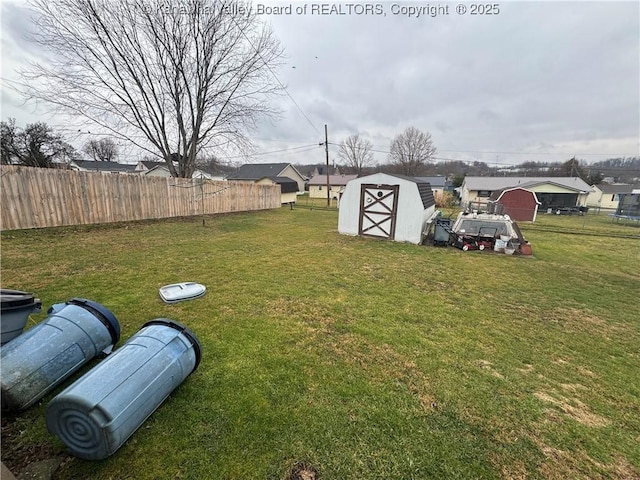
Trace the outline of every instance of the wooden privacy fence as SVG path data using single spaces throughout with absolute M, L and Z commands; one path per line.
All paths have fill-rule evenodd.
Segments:
M 280 187 L 276 185 L 263 185 L 252 183 L 156 177 L 149 177 L 133 174 L 113 174 L 97 172 L 82 172 L 3 165 L 0 170 L 0 230 L 8 230 L 69 225 L 103 223 L 270 209 L 281 207 Z

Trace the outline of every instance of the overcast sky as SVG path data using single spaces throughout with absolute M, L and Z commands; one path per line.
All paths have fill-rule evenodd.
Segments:
M 330 143 L 338 143 L 355 132 L 374 143 L 376 163 L 385 163 L 391 139 L 410 125 L 431 133 L 439 159 L 481 160 L 491 164 L 516 164 L 525 161 L 564 161 L 574 156 L 591 162 L 612 157 L 640 155 L 640 3 L 636 1 L 618 2 L 524 2 L 512 1 L 497 3 L 492 15 L 471 15 L 473 4 L 465 2 L 467 13 L 459 14 L 455 2 L 412 2 L 352 3 L 352 14 L 342 3 L 343 16 L 319 11 L 337 4 L 317 2 L 254 2 L 254 9 L 261 5 L 284 7 L 291 5 L 291 13 L 263 15 L 285 48 L 287 61 L 275 74 L 290 94 L 277 101 L 284 114 L 278 123 L 263 122 L 253 134 L 257 152 L 301 148 L 247 159 L 251 163 L 281 162 L 304 163 L 324 162 L 324 125 L 328 125 Z M 11 79 L 23 61 L 39 53 L 23 38 L 30 19 L 22 2 L 2 2 L 2 77 Z M 56 120 L 42 115 L 33 107 L 21 105 L 20 99 L 2 85 L 2 121 L 14 116 L 20 126 L 40 119 L 56 126 Z M 408 16 L 409 11 L 397 6 L 434 7 L 437 15 Z M 368 5 L 377 6 L 378 15 L 357 14 Z M 338 162 L 337 147 L 331 145 L 330 160 Z

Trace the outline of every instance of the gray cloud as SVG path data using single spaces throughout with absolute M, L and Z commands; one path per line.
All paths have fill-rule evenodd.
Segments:
M 640 126 L 640 86 L 639 6 L 638 2 L 500 2 L 500 14 L 491 16 L 457 15 L 452 2 L 435 4 L 449 7 L 449 15 L 413 19 L 391 13 L 391 2 L 384 2 L 385 16 L 335 15 L 264 15 L 287 51 L 287 62 L 275 73 L 321 135 L 309 123 L 286 95 L 277 100 L 284 112 L 278 123 L 260 122 L 255 135 L 258 150 L 274 150 L 274 140 L 285 147 L 321 141 L 327 123 L 331 141 L 337 142 L 355 132 L 367 137 L 381 150 L 387 149 L 392 138 L 410 125 L 430 132 L 442 156 L 495 161 L 496 154 L 466 153 L 462 151 L 529 152 L 533 155 L 499 154 L 503 163 L 516 163 L 527 160 L 564 160 L 565 148 L 588 160 L 602 159 L 593 153 L 637 155 Z M 31 55 L 35 54 L 17 35 L 25 27 L 14 9 L 3 6 L 3 59 L 14 65 L 19 59 L 15 52 L 5 57 L 5 40 Z M 324 152 L 320 149 L 284 158 L 288 161 L 313 162 L 324 161 Z M 259 157 L 259 161 L 281 161 L 278 155 Z M 376 161 L 386 161 L 386 154 L 376 154 Z
M 322 52 L 322 70 L 303 60 L 289 84 L 294 95 L 303 97 L 305 88 L 323 92 L 327 98 L 325 111 L 313 110 L 313 118 L 330 123 L 330 128 L 342 135 L 340 120 L 333 124 L 337 107 L 360 130 L 384 132 L 388 139 L 410 124 L 428 130 L 447 148 L 505 151 L 533 150 L 541 143 L 562 145 L 581 140 L 584 154 L 597 153 L 590 146 L 589 140 L 608 138 L 619 148 L 609 153 L 637 154 L 640 103 L 638 99 L 638 5 L 634 3 L 560 3 L 552 2 L 528 3 L 501 4 L 502 12 L 493 18 L 441 17 L 424 19 L 390 18 L 364 19 L 355 17 L 335 19 L 279 18 L 274 22 L 276 33 L 284 32 L 283 40 L 293 58 L 303 57 L 310 50 Z M 296 31 L 305 32 L 294 42 L 287 41 Z

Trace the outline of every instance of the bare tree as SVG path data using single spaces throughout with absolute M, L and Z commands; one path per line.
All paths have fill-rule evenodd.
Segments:
M 418 175 L 426 163 L 430 161 L 435 154 L 437 150 L 433 143 L 430 133 L 426 132 L 422 132 L 413 127 L 408 127 L 404 132 L 396 136 L 391 143 L 389 158 L 392 163 L 399 169 L 402 174 L 409 176 L 413 176 Z
M 246 134 L 262 116 L 274 117 L 278 113 L 268 104 L 269 97 L 282 91 L 281 83 L 273 84 L 272 71 L 279 63 L 282 53 L 280 44 L 271 31 L 247 4 L 233 0 L 180 0 L 169 2 L 154 0 L 31 0 L 37 12 L 37 29 L 33 39 L 52 54 L 49 65 L 34 64 L 24 75 L 19 90 L 30 99 L 48 102 L 66 114 L 83 117 L 119 138 L 165 160 L 172 176 L 190 177 L 195 168 L 195 159 L 199 152 L 223 147 L 243 149 L 249 145 Z M 179 158 L 175 167 L 171 156 Z
M 225 176 L 236 171 L 242 163 L 240 163 L 229 161 L 224 161 L 214 155 L 209 155 L 205 156 L 197 157 L 196 164 L 197 168 L 200 170 L 213 175 Z
M 373 145 L 370 141 L 360 138 L 358 134 L 350 136 L 341 143 L 339 151 L 339 157 L 345 161 L 347 166 L 351 168 L 360 176 L 362 173 L 363 168 L 371 163 L 373 159 L 373 153 L 371 152 Z
M 29 124 L 23 129 L 15 125 L 15 120 L 10 118 L 8 122 L 0 122 L 1 140 L 1 164 L 18 164 L 35 167 L 52 168 L 55 163 L 64 163 L 77 157 L 77 153 L 73 147 L 63 139 L 61 135 L 54 133 L 53 129 L 45 123 L 41 122 Z
M 93 139 L 89 140 L 84 144 L 83 149 L 84 152 L 92 157 L 94 161 L 115 161 L 118 154 L 118 148 L 115 142 L 110 138 L 102 138 L 100 139 Z

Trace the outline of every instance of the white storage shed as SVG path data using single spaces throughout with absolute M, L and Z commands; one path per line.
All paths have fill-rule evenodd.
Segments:
M 378 173 L 349 181 L 340 200 L 338 228 L 340 234 L 367 236 L 417 244 L 422 242 L 426 222 L 435 213 L 435 205 L 433 193 L 430 184 L 419 178 Z

